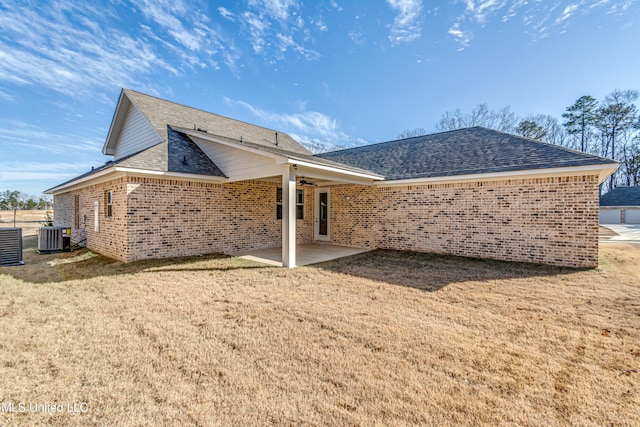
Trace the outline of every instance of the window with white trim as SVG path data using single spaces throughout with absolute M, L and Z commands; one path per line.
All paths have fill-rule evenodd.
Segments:
M 109 191 L 105 191 L 105 217 L 112 217 L 113 215 L 113 191 L 111 190 L 107 190 Z
M 304 190 L 300 189 L 296 189 L 296 219 L 304 219 Z M 276 219 L 281 220 L 283 215 L 282 206 L 282 188 L 278 187 L 276 190 Z

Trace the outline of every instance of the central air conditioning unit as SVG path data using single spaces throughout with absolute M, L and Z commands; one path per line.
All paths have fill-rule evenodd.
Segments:
M 0 228 L 0 265 L 4 266 L 17 265 L 23 265 L 24 263 L 22 259 L 22 228 Z
M 65 251 L 70 251 L 70 239 L 71 231 L 70 227 L 52 226 L 38 228 L 38 253 L 51 253 Z

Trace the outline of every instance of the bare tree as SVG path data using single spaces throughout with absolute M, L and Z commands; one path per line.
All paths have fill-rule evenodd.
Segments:
M 411 130 L 405 130 L 400 133 L 397 137 L 397 139 L 403 139 L 407 138 L 420 136 L 425 135 L 428 133 L 424 128 L 415 128 Z
M 566 146 L 570 145 L 567 133 L 564 128 L 559 122 L 556 117 L 546 114 L 539 114 L 535 115 L 529 116 L 526 119 L 535 123 L 540 127 L 540 135 L 538 139 L 545 142 L 557 145 Z
M 629 140 L 630 134 L 636 122 L 637 108 L 634 103 L 638 98 L 638 91 L 632 90 L 615 90 L 605 98 L 597 113 L 596 124 L 601 134 L 602 150 L 601 154 L 615 160 L 618 153 L 616 149 L 617 142 L 621 141 L 623 144 Z M 616 174 L 612 174 L 609 181 L 609 190 L 613 189 Z
M 459 109 L 445 112 L 435 126 L 436 130 L 441 131 L 445 131 L 477 126 L 481 126 L 505 132 L 513 132 L 520 119 L 511 111 L 508 105 L 499 110 L 490 110 L 486 103 L 477 105 L 470 113 L 464 113 Z
M 623 156 L 622 164 L 624 176 L 624 181 L 627 186 L 636 186 L 640 185 L 640 149 L 639 138 L 636 138 L 635 145 L 633 145 L 628 149 L 624 151 Z

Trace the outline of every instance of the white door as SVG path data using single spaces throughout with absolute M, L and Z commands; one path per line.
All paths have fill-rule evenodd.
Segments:
M 319 188 L 315 190 L 314 219 L 314 239 L 317 241 L 330 241 L 330 220 L 329 222 L 330 214 L 330 190 L 327 188 Z

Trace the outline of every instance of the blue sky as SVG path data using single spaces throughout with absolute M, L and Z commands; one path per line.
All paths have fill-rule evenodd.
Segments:
M 613 89 L 640 89 L 640 4 L 639 0 L 549 1 L 502 0 L 431 2 L 417 0 L 343 1 L 256 0 L 236 1 L 127 0 L 95 1 L 0 1 L 0 191 L 11 189 L 35 195 L 110 159 L 100 154 L 122 86 L 227 116 L 287 132 L 302 142 L 313 141 L 330 145 L 371 143 L 394 139 L 403 130 L 421 127 L 431 131 L 443 112 L 460 108 L 467 112 L 481 102 L 496 110 L 507 105 L 519 115 L 544 113 L 558 116 L 581 95 L 589 94 L 600 100 Z

